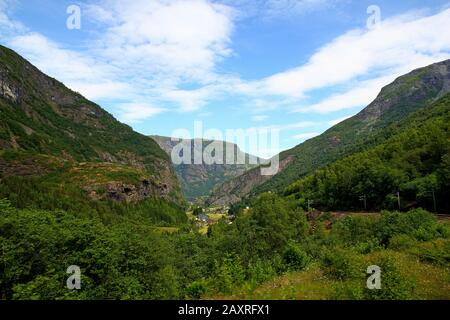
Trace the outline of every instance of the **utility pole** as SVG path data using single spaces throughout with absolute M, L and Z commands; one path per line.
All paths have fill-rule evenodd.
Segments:
M 364 204 L 364 210 L 367 211 L 367 198 L 365 194 L 361 196 L 360 195 L 360 199 L 359 197 L 360 201 L 362 201 Z
M 436 203 L 435 192 L 433 188 L 432 191 L 433 200 L 434 210 L 436 214 L 437 212 L 437 207 Z
M 308 199 L 307 201 L 308 211 L 308 213 L 311 209 L 311 205 L 313 202 L 313 201 Z
M 398 190 L 397 194 L 398 204 L 399 210 L 401 210 L 401 202 L 400 197 L 400 193 Z

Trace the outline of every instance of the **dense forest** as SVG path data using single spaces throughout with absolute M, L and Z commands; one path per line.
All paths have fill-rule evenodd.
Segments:
M 35 209 L 15 209 L 5 200 L 0 201 L 0 299 L 194 299 L 241 294 L 251 297 L 261 283 L 284 274 L 295 272 L 319 272 L 321 279 L 329 282 L 320 298 L 353 299 L 411 299 L 448 298 L 450 294 L 448 284 L 450 256 L 450 224 L 439 223 L 433 215 L 420 209 L 406 213 L 384 213 L 380 216 L 358 217 L 350 216 L 333 222 L 331 229 L 327 226 L 332 219 L 325 214 L 314 220 L 308 221 L 304 212 L 291 200 L 272 194 L 265 194 L 260 197 L 249 211 L 241 211 L 232 225 L 223 221 L 210 228 L 206 236 L 199 234 L 194 226 L 187 224 L 176 234 L 166 234 L 156 231 L 152 223 L 145 219 L 125 219 L 119 222 L 106 223 L 98 219 L 61 211 L 46 211 Z M 374 292 L 365 287 L 366 269 L 371 263 L 383 267 L 383 290 Z M 73 264 L 81 267 L 82 290 L 69 291 L 65 286 L 68 275 L 65 270 Z M 428 278 L 430 271 L 434 278 L 424 280 L 424 272 Z M 287 298 L 284 296 L 271 296 L 271 298 Z
M 368 210 L 391 209 L 406 209 L 410 207 L 423 207 L 431 211 L 447 213 L 450 208 L 448 200 L 450 196 L 450 124 L 450 94 L 428 108 L 419 111 L 407 119 L 408 127 L 403 128 L 386 142 L 368 150 L 351 156 L 319 170 L 295 183 L 286 190 L 285 194 L 294 197 L 305 207 L 308 200 L 314 202 L 315 206 L 328 210 L 345 210 L 364 209 Z

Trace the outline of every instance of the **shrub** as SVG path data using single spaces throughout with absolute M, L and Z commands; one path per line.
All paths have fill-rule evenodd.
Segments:
M 361 216 L 348 216 L 335 223 L 332 229 L 332 235 L 338 239 L 341 242 L 348 245 L 354 245 L 360 242 L 365 242 L 373 238 L 374 233 L 375 229 L 375 220 L 369 217 Z
M 377 250 L 381 249 L 381 246 L 379 240 L 376 238 L 371 238 L 366 241 L 357 243 L 354 247 L 354 250 L 359 253 L 362 254 L 367 254 Z
M 445 266 L 450 265 L 450 240 L 446 239 L 438 239 L 433 241 L 425 243 L 421 243 L 409 249 L 408 251 L 418 257 L 422 261 L 440 265 Z
M 322 259 L 322 265 L 326 274 L 337 280 L 341 280 L 361 278 L 363 274 L 362 269 L 361 259 L 354 251 L 347 249 L 337 248 L 332 249 L 326 249 L 324 255 Z
M 219 261 L 215 261 L 214 267 L 214 271 L 210 279 L 210 287 L 214 289 L 215 291 L 226 294 L 231 294 L 233 290 L 240 287 L 244 283 L 245 277 L 244 269 L 242 267 L 240 259 L 234 255 L 227 254 Z
M 208 286 L 206 281 L 204 280 L 199 280 L 191 283 L 186 289 L 186 295 L 188 299 L 192 299 L 197 300 L 201 299 L 204 294 L 206 294 Z
M 394 236 L 390 239 L 388 247 L 391 249 L 396 250 L 404 250 L 409 248 L 413 246 L 414 245 L 416 241 L 411 236 L 403 234 L 399 234 Z
M 290 242 L 287 247 L 283 255 L 283 261 L 286 266 L 287 270 L 294 271 L 298 271 L 302 270 L 306 268 L 310 261 L 310 260 L 306 253 L 294 242 Z
M 408 235 L 418 240 L 424 241 L 425 240 L 430 240 L 439 237 L 439 225 L 434 215 L 422 209 L 416 209 L 406 213 L 392 212 L 394 213 L 384 212 L 381 219 L 376 223 L 376 233 L 382 244 L 386 246 L 389 244 L 390 239 L 397 235 L 402 234 Z
M 399 300 L 414 299 L 414 291 L 416 284 L 414 279 L 411 279 L 403 275 L 397 267 L 393 257 L 385 256 L 380 260 L 382 261 L 376 263 L 381 269 L 381 290 L 373 290 L 365 289 L 365 299 L 382 300 Z

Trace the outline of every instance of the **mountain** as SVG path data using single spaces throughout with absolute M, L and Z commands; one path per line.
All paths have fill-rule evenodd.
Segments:
M 396 125 L 395 133 L 383 143 L 339 160 L 323 168 L 317 170 L 289 186 L 284 193 L 285 196 L 293 197 L 298 204 L 306 208 L 309 202 L 313 201 L 314 207 L 329 211 L 338 210 L 358 210 L 362 208 L 369 210 L 395 209 L 408 209 L 412 207 L 421 207 L 433 212 L 448 213 L 450 206 L 448 200 L 450 196 L 450 93 L 436 102 L 415 112 Z
M 239 149 L 238 145 L 227 142 L 206 140 L 184 140 L 184 143 L 188 143 L 191 147 L 191 158 L 193 159 L 196 148 L 203 153 L 207 147 L 213 144 L 223 146 L 224 154 L 223 164 L 195 164 L 192 160 L 191 164 L 172 164 L 181 183 L 182 190 L 185 197 L 191 201 L 199 200 L 209 195 L 214 188 L 226 181 L 241 175 L 248 170 L 258 165 L 249 163 L 250 156 L 254 158 L 259 164 L 260 160 L 258 157 L 247 154 Z M 172 138 L 160 136 L 151 136 L 170 157 L 175 146 L 180 143 L 176 141 L 172 141 Z M 235 159 L 246 159 L 245 164 L 226 164 L 227 150 L 234 150 L 234 155 Z M 200 150 L 198 147 L 202 142 L 202 147 Z
M 310 173 L 337 160 L 381 143 L 394 134 L 396 124 L 417 110 L 424 108 L 450 92 L 450 59 L 414 71 L 397 79 L 392 83 L 383 88 L 375 100 L 357 115 L 342 122 L 322 134 L 280 154 L 281 165 L 279 173 L 271 177 L 261 177 L 259 168 L 253 169 L 236 178 L 226 182 L 214 190 L 213 194 L 207 201 L 212 205 L 225 205 L 247 199 L 257 194 L 268 191 L 282 191 L 293 182 Z
M 10 49 L 0 46 L 0 177 L 1 181 L 0 196 L 8 198 L 18 206 L 33 205 L 54 209 L 76 207 L 74 197 L 87 203 L 94 209 L 102 203 L 110 202 L 136 204 L 143 200 L 153 198 L 179 204 L 183 202 L 179 183 L 171 166 L 170 159 L 153 139 L 135 132 L 128 126 L 119 122 L 102 108 L 69 89 L 55 79 L 48 77 L 27 61 Z M 65 203 L 64 196 L 68 197 Z

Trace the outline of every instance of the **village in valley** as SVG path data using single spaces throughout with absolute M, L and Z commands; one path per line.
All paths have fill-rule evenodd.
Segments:
M 230 214 L 230 207 L 212 207 L 204 208 L 197 206 L 192 206 L 187 213 L 188 217 L 195 222 L 197 226 L 202 234 L 207 234 L 209 226 L 216 224 L 223 219 L 229 224 L 232 225 L 236 217 L 232 214 Z

